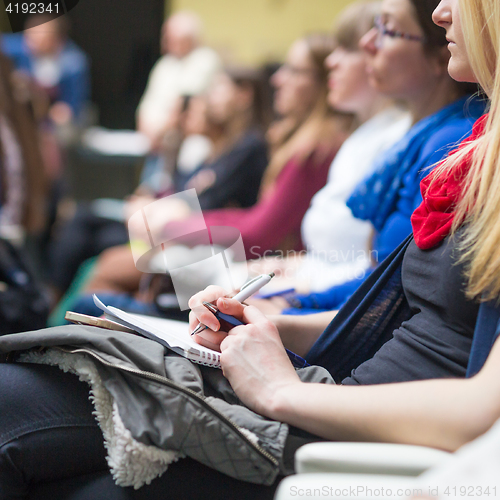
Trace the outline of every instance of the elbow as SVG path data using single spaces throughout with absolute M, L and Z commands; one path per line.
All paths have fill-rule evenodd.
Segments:
M 448 438 L 444 444 L 443 448 L 448 451 L 455 451 L 464 445 L 476 439 L 486 433 L 495 423 L 500 417 L 500 402 L 485 386 L 478 388 L 475 378 L 469 380 L 471 391 L 471 398 L 464 398 L 463 411 L 458 413 L 454 423 L 448 430 L 452 432 L 447 432 Z
M 491 429 L 491 428 L 500 417 L 500 412 L 498 408 L 494 408 L 495 405 L 489 405 L 492 406 L 485 411 L 479 412 L 472 412 L 471 418 L 467 426 L 463 427 L 460 437 L 461 438 L 456 444 L 455 450 L 459 448 L 465 444 L 478 438 Z

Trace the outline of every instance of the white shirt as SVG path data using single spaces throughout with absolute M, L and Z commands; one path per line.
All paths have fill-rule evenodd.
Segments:
M 302 237 L 307 249 L 307 255 L 297 275 L 300 282 L 307 283 L 310 291 L 319 291 L 335 284 L 361 276 L 370 264 L 369 247 L 372 225 L 368 222 L 356 219 L 346 205 L 347 200 L 357 184 L 373 171 L 374 161 L 381 153 L 402 138 L 411 126 L 411 116 L 399 108 L 391 107 L 379 113 L 359 127 L 343 144 L 331 165 L 327 183 L 314 197 L 302 223 Z
M 139 104 L 138 114 L 150 129 L 155 129 L 158 133 L 163 129 L 168 119 L 169 114 L 178 97 L 184 95 L 197 95 L 205 91 L 211 82 L 214 75 L 221 67 L 221 61 L 216 52 L 207 47 L 200 47 L 195 49 L 182 59 L 177 58 L 171 55 L 165 55 L 158 60 L 151 71 L 145 92 Z

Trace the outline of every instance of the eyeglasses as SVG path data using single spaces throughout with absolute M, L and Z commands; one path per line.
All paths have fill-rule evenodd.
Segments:
M 394 30 L 388 29 L 386 25 L 383 23 L 381 15 L 375 18 L 375 28 L 378 32 L 375 44 L 377 48 L 381 48 L 383 44 L 383 37 L 386 36 L 392 38 L 399 38 L 411 41 L 419 42 L 423 43 L 425 41 L 425 37 L 423 36 L 405 33 L 398 30 Z

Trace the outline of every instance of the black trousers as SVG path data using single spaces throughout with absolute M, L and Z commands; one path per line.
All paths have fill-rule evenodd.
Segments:
M 50 500 L 120 500 L 130 499 L 165 500 L 272 499 L 279 480 L 269 487 L 242 482 L 229 477 L 190 459 L 182 459 L 170 465 L 164 475 L 138 490 L 116 486 L 108 470 L 102 434 L 92 414 L 93 406 L 89 399 L 89 387 L 75 376 L 63 372 L 57 367 L 29 364 L 0 364 L 0 500 L 25 499 Z

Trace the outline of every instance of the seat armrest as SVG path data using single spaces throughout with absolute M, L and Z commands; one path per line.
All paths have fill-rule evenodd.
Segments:
M 297 473 L 313 473 L 324 472 L 371 474 L 383 474 L 407 476 L 416 476 L 448 459 L 452 454 L 440 450 L 419 446 L 378 443 L 351 443 L 329 442 L 327 443 L 314 443 L 306 445 L 298 449 L 295 455 L 295 466 Z

